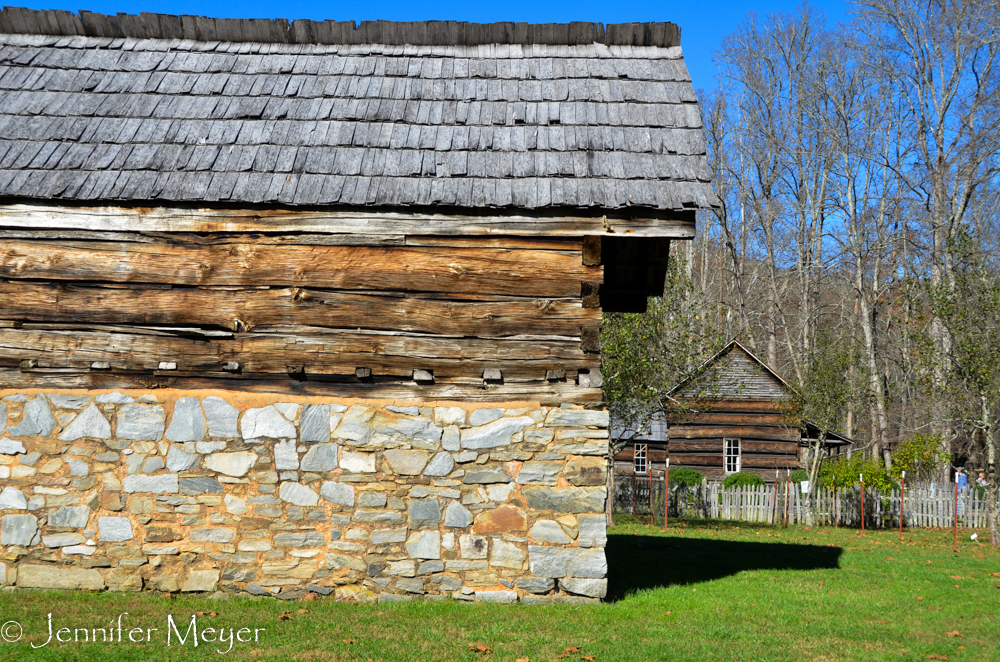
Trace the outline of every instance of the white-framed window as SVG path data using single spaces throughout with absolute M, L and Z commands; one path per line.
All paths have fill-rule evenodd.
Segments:
M 634 473 L 639 474 L 645 474 L 647 471 L 647 444 L 642 444 L 636 443 L 634 447 Z
M 740 448 L 740 439 L 736 438 L 724 438 L 724 466 L 726 475 L 727 474 L 740 472 L 741 457 Z

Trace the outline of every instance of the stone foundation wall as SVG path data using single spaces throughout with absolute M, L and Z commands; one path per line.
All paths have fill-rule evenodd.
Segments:
M 217 391 L 81 392 L 7 392 L 0 402 L 0 585 L 21 587 L 131 591 L 220 591 L 293 598 L 310 591 L 355 600 L 396 600 L 419 596 L 506 602 L 597 599 L 606 593 L 605 471 L 608 448 L 608 413 L 574 408 L 544 408 L 535 403 L 476 404 L 416 403 L 277 396 Z

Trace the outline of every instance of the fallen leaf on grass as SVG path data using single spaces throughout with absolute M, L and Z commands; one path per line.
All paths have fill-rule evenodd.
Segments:
M 919 600 L 923 600 L 924 599 L 923 596 L 919 596 L 915 599 Z
M 564 653 L 575 653 L 582 652 L 580 648 L 573 646 L 572 646 L 564 648 Z
M 956 631 L 947 632 L 944 634 L 955 637 L 959 637 L 963 636 L 959 631 L 955 630 Z
M 343 642 L 347 644 L 355 644 L 360 642 L 356 639 L 350 638 L 345 638 L 347 639 L 343 639 Z
M 897 559 L 893 557 L 886 557 L 885 560 L 888 561 L 896 561 Z
M 286 613 L 283 613 L 278 616 L 277 617 L 278 620 L 291 620 L 292 618 L 290 614 Z
M 218 616 L 218 613 L 213 611 L 214 612 L 212 612 L 199 611 L 194 613 L 197 615 L 203 615 L 214 616 Z
M 967 647 L 963 646 L 958 646 L 958 650 L 963 650 Z
M 530 662 L 529 658 L 517 658 L 516 662 Z
M 296 611 L 300 614 L 308 613 L 310 611 L 307 609 L 300 609 Z
M 926 655 L 927 659 L 947 660 L 949 659 L 947 656 L 934 654 L 928 654 L 930 655 Z
M 956 580 L 960 580 L 964 578 L 963 577 L 959 575 L 952 575 L 949 577 Z
M 667 611 L 662 615 L 668 616 L 672 614 L 672 611 Z
M 957 584 L 953 586 L 958 589 L 959 587 L 960 589 L 960 585 Z
M 472 652 L 479 654 L 486 654 L 493 650 L 483 644 L 475 644 L 474 646 L 470 646 L 469 649 Z
M 578 659 L 589 661 L 596 659 L 596 655 L 590 655 L 588 656 L 580 656 L 580 658 Z

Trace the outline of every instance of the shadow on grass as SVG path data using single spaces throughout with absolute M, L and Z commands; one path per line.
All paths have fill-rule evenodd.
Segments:
M 617 534 L 609 531 L 606 551 L 609 571 L 609 586 L 606 600 L 610 602 L 619 601 L 633 591 L 678 585 L 686 585 L 715 580 L 746 570 L 792 570 L 837 569 L 842 551 L 839 547 L 799 544 L 752 542 L 664 536 L 644 536 Z

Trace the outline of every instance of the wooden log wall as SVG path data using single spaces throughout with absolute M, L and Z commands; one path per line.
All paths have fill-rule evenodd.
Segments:
M 699 411 L 670 417 L 668 449 L 672 467 L 689 467 L 698 471 L 711 481 L 720 480 L 725 477 L 724 462 L 724 438 L 737 438 L 741 439 L 741 470 L 756 473 L 769 482 L 774 480 L 774 470 L 794 470 L 800 467 L 799 455 L 801 436 L 800 429 L 789 426 L 783 413 L 784 402 L 762 401 L 721 401 L 697 404 Z M 616 457 L 616 467 L 631 466 L 633 450 L 630 443 Z M 664 461 L 662 457 L 653 461 L 654 466 L 661 466 Z
M 480 400 L 534 399 L 548 404 L 601 401 L 598 292 L 603 278 L 599 243 L 580 236 L 455 235 L 420 231 L 421 223 L 397 222 L 398 233 L 386 233 L 383 218 L 371 224 L 382 229 L 375 234 L 341 233 L 316 225 L 313 232 L 287 232 L 288 222 L 274 226 L 239 218 L 216 224 L 217 232 L 170 231 L 130 212 L 117 225 L 104 218 L 102 232 L 32 219 L 32 229 L 0 222 L 0 383 L 9 387 L 212 387 L 321 392 L 335 381 L 339 392 L 365 397 L 454 398 Z

